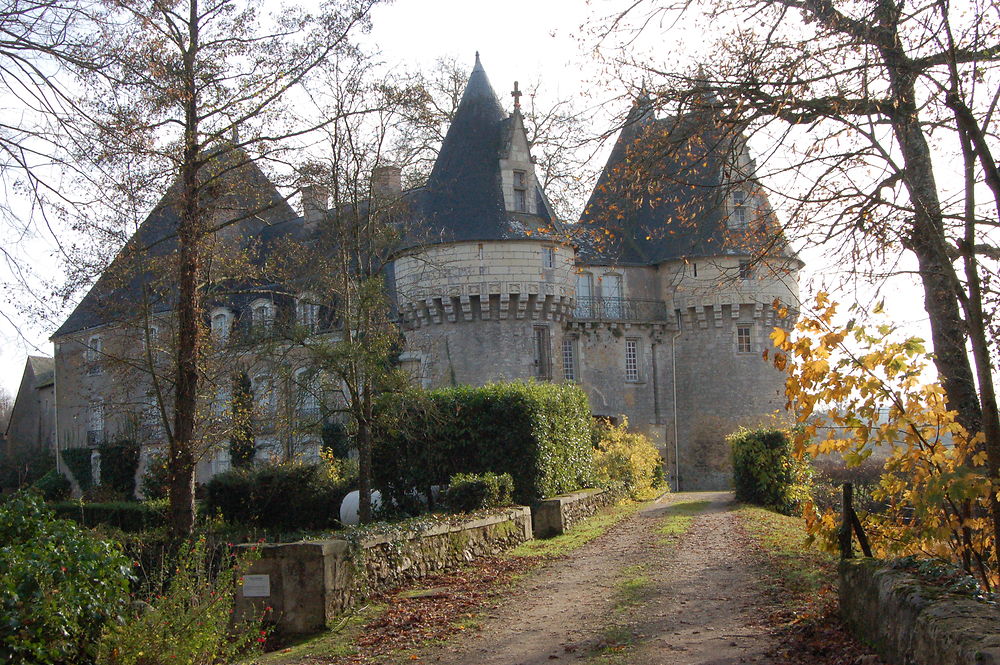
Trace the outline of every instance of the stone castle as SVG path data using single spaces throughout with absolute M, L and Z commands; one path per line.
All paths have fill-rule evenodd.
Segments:
M 663 455 L 673 489 L 721 489 L 730 486 L 729 453 L 723 437 L 740 426 L 761 423 L 784 406 L 783 376 L 761 359 L 776 321 L 772 301 L 797 305 L 797 272 L 803 265 L 776 233 L 767 201 L 752 179 L 753 164 L 740 137 L 731 137 L 702 112 L 657 119 L 647 99 L 637 99 L 579 222 L 569 225 L 557 219 L 537 179 L 519 104 L 508 115 L 497 98 L 478 58 L 426 186 L 403 192 L 398 168 L 382 168 L 377 175 L 380 190 L 397 195 L 431 235 L 396 258 L 387 276 L 406 344 L 399 361 L 422 387 L 521 379 L 577 381 L 587 393 L 595 416 L 628 420 L 629 425 L 650 435 Z M 107 305 L 128 297 L 138 280 L 112 287 L 103 276 L 54 336 L 58 447 L 93 446 L 111 436 L 126 421 L 112 403 L 151 408 L 149 383 L 100 370 L 111 347 L 142 347 Z M 263 198 L 275 200 L 266 213 L 226 231 L 264 239 L 283 233 L 298 233 L 321 220 L 329 203 L 315 189 L 303 192 L 303 214 L 295 214 L 261 173 L 255 172 Z M 314 322 L 318 312 L 293 298 L 267 297 L 258 292 L 216 303 L 207 316 L 216 334 L 274 320 L 277 309 Z M 176 221 L 165 204 L 152 213 L 135 235 L 147 243 Z M 252 385 L 258 403 L 276 409 L 272 378 L 266 377 Z M 198 471 L 202 477 L 227 466 L 226 452 L 205 458 Z M 154 428 L 140 429 L 146 449 L 163 441 Z M 169 304 L 154 313 L 169 327 Z M 272 444 L 265 431 L 257 436 L 260 449 Z M 129 393 L 128 399 L 110 396 L 115 389 Z M 258 392 L 272 393 L 262 403 Z

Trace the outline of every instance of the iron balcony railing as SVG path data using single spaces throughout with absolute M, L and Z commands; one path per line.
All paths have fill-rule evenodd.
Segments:
M 626 298 L 578 297 L 573 318 L 582 319 L 636 321 L 663 321 L 667 319 L 667 311 L 666 302 L 659 300 L 631 299 Z

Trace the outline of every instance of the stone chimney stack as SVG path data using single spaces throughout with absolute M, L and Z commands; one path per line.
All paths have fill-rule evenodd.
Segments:
M 401 179 L 401 168 L 394 165 L 383 165 L 373 169 L 372 176 L 372 183 L 373 193 L 377 196 L 388 198 L 394 198 L 399 196 L 402 190 Z
M 329 193 L 325 186 L 317 184 L 307 184 L 302 187 L 301 191 L 303 214 L 303 220 L 304 226 L 307 231 L 311 231 L 317 228 L 317 227 L 328 211 L 328 203 Z

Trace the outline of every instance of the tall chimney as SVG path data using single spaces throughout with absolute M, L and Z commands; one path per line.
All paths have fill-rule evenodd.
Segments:
M 328 209 L 328 201 L 329 195 L 326 187 L 318 184 L 309 184 L 303 186 L 301 191 L 303 214 L 303 220 L 304 226 L 307 231 L 311 231 L 315 229 L 327 213 Z
M 389 198 L 394 198 L 400 195 L 402 190 L 401 181 L 401 168 L 394 165 L 382 165 L 373 169 L 372 176 L 372 183 L 373 193 L 378 196 Z

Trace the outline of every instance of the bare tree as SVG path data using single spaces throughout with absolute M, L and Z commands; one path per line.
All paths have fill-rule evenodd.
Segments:
M 319 17 L 288 9 L 268 18 L 254 5 L 230 0 L 136 4 L 125 2 L 104 3 L 100 51 L 106 62 L 100 76 L 84 76 L 88 121 L 72 133 L 78 156 L 91 158 L 93 181 L 117 201 L 116 212 L 133 213 L 112 215 L 113 224 L 96 224 L 110 245 L 122 239 L 143 210 L 169 211 L 173 217 L 168 235 L 149 238 L 137 233 L 117 262 L 141 267 L 141 257 L 159 246 L 169 246 L 173 290 L 169 304 L 176 321 L 168 453 L 172 532 L 179 537 L 190 534 L 194 518 L 193 484 L 202 357 L 205 288 L 218 244 L 225 244 L 226 229 L 281 205 L 267 194 L 254 193 L 240 175 L 254 163 L 274 155 L 278 141 L 309 129 L 286 126 L 285 103 L 289 93 L 333 53 L 351 49 L 350 37 L 368 26 L 368 12 L 375 0 L 341 0 L 327 3 Z M 159 206 L 149 205 L 150 191 L 168 192 Z
M 872 0 L 843 5 L 828 0 L 716 1 L 710 11 L 711 26 L 720 37 L 713 42 L 714 56 L 690 74 L 675 73 L 657 62 L 631 60 L 623 50 L 614 57 L 651 78 L 658 103 L 674 109 L 704 111 L 734 134 L 754 135 L 770 158 L 749 173 L 734 172 L 736 181 L 752 176 L 771 184 L 770 197 L 780 201 L 787 216 L 786 230 L 802 240 L 824 246 L 870 276 L 882 277 L 910 259 L 915 263 L 932 332 L 935 365 L 949 404 L 969 432 L 984 432 L 989 478 L 1000 482 L 1000 432 L 992 371 L 997 357 L 988 332 L 997 325 L 988 306 L 995 281 L 1000 213 L 1000 180 L 997 176 L 996 106 L 1000 98 L 1000 20 L 994 2 L 955 3 L 937 0 L 906 4 Z M 650 1 L 637 2 L 613 18 L 604 34 L 607 47 L 626 24 L 650 26 L 690 9 L 688 4 Z M 1000 505 L 991 492 L 994 537 L 1000 540 Z M 948 177 L 948 164 L 963 164 L 961 177 Z

